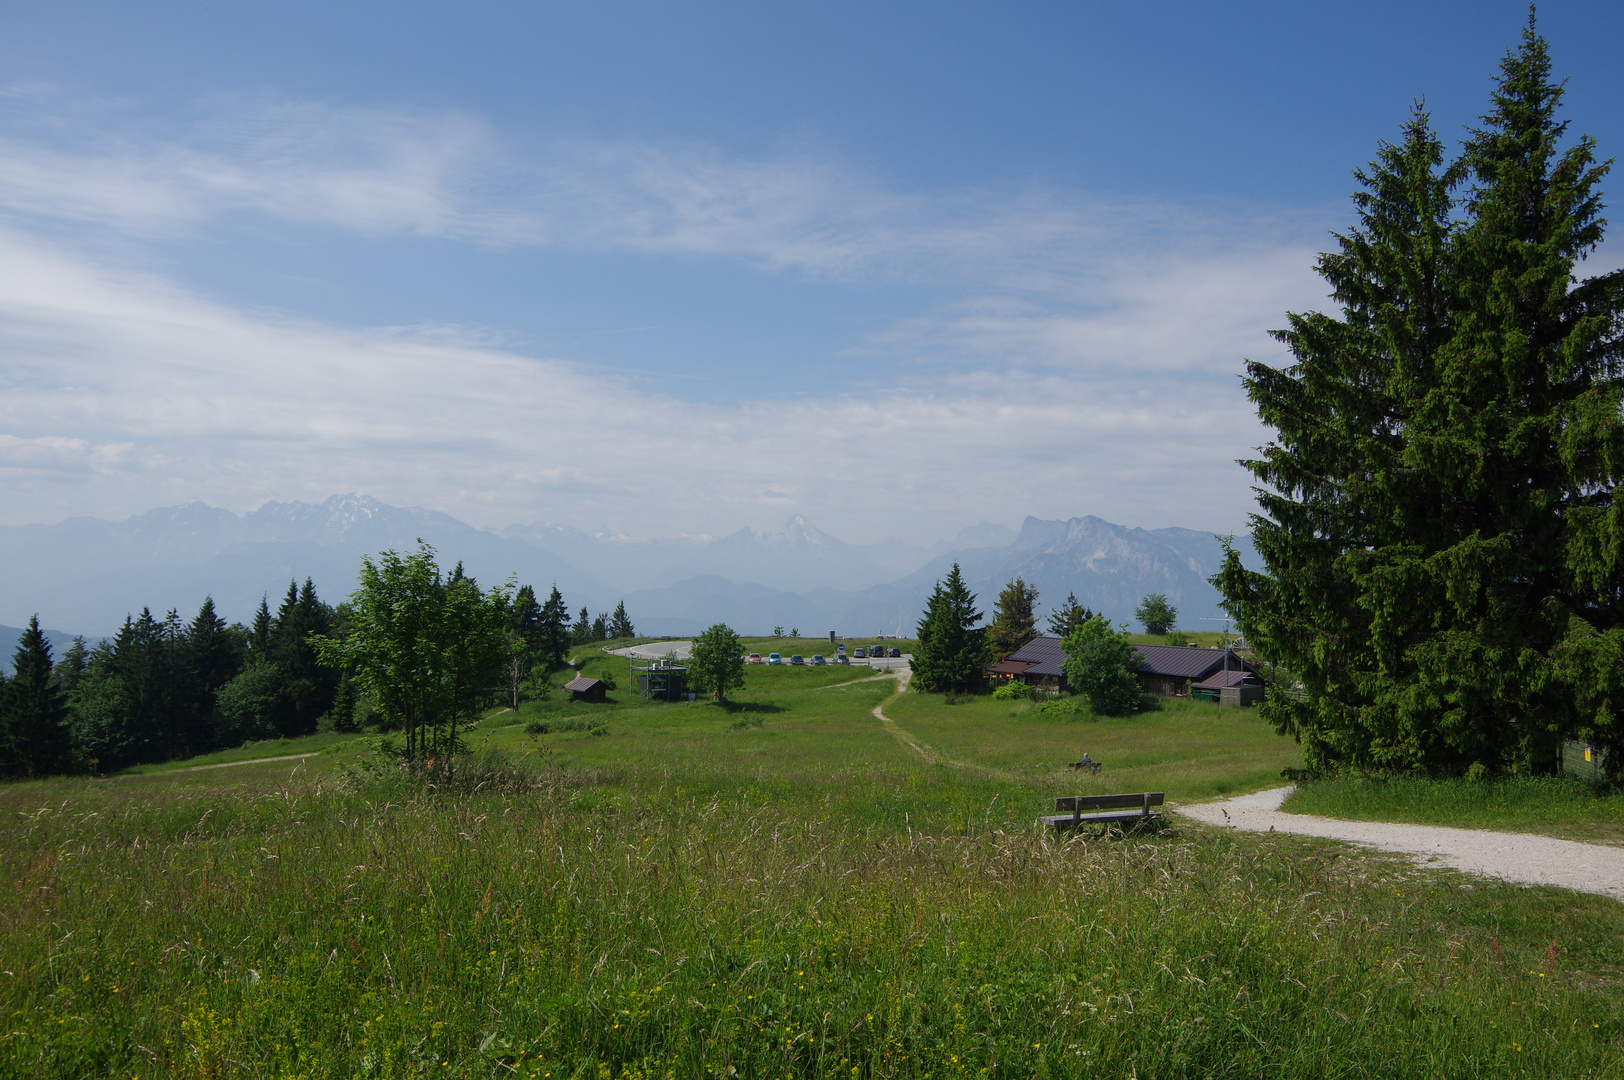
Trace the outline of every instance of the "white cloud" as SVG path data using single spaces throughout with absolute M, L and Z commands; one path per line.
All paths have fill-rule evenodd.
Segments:
M 1301 234 L 1300 223 L 1259 215 L 1205 215 L 1146 201 L 1107 202 L 1044 188 L 897 192 L 826 153 L 805 151 L 756 160 L 726 159 L 702 147 L 659 147 L 626 141 L 570 144 L 521 154 L 477 117 L 468 114 L 235 101 L 212 103 L 189 124 L 136 122 L 90 104 L 65 128 L 0 135 L 0 204 L 15 213 L 100 224 L 143 236 L 202 226 L 215 217 L 244 211 L 370 233 L 404 233 L 495 245 L 617 250 L 744 259 L 765 268 L 849 282 L 878 278 L 993 283 L 1000 289 L 1071 295 L 1095 290 L 1114 272 L 1113 256 L 1153 254 L 1176 237 L 1181 248 L 1229 247 L 1240 232 L 1265 241 Z
M 444 510 L 485 525 L 537 519 L 662 534 L 776 525 L 791 507 L 850 540 L 938 538 L 973 520 L 1096 513 L 1133 524 L 1239 527 L 1250 503 L 1245 475 L 1232 463 L 1266 438 L 1235 382 L 1240 356 L 1275 356 L 1264 332 L 1287 310 L 1323 303 L 1300 223 L 1253 214 L 1214 214 L 1036 190 L 899 192 L 812 153 L 738 162 L 707 151 L 608 142 L 519 155 L 476 116 L 241 102 L 214 106 L 186 127 L 107 118 L 100 105 L 48 132 L 0 133 L 0 202 L 13 224 L 0 235 L 0 480 L 8 494 L 0 519 L 14 524 L 82 513 L 113 515 L 198 498 L 243 510 L 269 499 L 318 499 L 346 489 Z M 698 404 L 665 398 L 633 382 L 508 350 L 501 330 L 431 323 L 361 332 L 229 310 L 158 276 L 114 269 L 40 238 L 39 221 L 76 221 L 137 239 L 211 227 L 215 219 L 244 212 L 368 233 L 403 233 L 473 242 L 716 257 L 825 280 L 926 280 L 944 300 L 853 343 L 854 351 L 885 354 L 903 374 L 893 389 L 786 401 Z
M 484 525 L 545 518 L 589 528 L 607 522 L 645 534 L 712 531 L 736 523 L 772 525 L 793 507 L 853 541 L 895 536 L 929 541 L 969 520 L 1092 512 L 1140 524 L 1238 525 L 1246 486 L 1230 460 L 1262 440 L 1238 393 L 1132 381 L 1097 386 L 1051 373 L 974 371 L 871 396 L 713 405 L 678 402 L 570 365 L 490 348 L 253 317 L 206 302 L 160 279 L 116 273 L 13 232 L 0 232 L 0 338 L 7 388 L 0 400 L 0 472 L 7 523 L 49 520 L 78 513 L 121 514 L 196 497 L 242 510 L 268 499 L 318 499 L 342 490 L 363 490 L 392 502 L 434 506 Z M 48 471 L 87 462 L 70 485 Z

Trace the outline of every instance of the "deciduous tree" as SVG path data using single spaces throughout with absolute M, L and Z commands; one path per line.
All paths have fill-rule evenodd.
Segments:
M 1166 634 L 1175 626 L 1177 617 L 1177 608 L 1170 604 L 1165 594 L 1157 593 L 1144 596 L 1134 615 L 1143 625 L 1146 633 L 1156 635 Z
M 1063 670 L 1072 689 L 1088 696 L 1093 713 L 1106 716 L 1122 716 L 1138 711 L 1141 703 L 1141 689 L 1135 670 L 1137 666 L 1137 647 L 1130 641 L 1126 631 L 1114 631 L 1105 619 L 1097 618 L 1087 622 L 1063 640 Z
M 695 639 L 687 665 L 689 682 L 697 693 L 710 693 L 719 701 L 725 701 L 728 691 L 742 688 L 745 680 L 743 651 L 742 644 L 734 631 L 725 624 L 718 623 L 710 627 Z
M 418 550 L 405 556 L 388 550 L 375 560 L 363 557 L 359 587 L 350 597 L 351 622 L 343 638 L 313 637 L 309 640 L 325 665 L 349 669 L 381 705 L 399 718 L 404 728 L 406 760 L 414 764 L 437 763 L 448 769 L 457 747 L 457 724 L 475 712 L 479 695 L 499 680 L 508 642 L 508 586 L 485 590 L 467 576 L 443 576 L 436 564 L 434 548 L 420 540 Z

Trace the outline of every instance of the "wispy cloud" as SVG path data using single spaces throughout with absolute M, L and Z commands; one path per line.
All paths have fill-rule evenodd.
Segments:
M 570 365 L 490 348 L 252 317 L 200 299 L 160 279 L 116 273 L 12 232 L 0 232 L 0 347 L 8 358 L 0 414 L 0 479 L 8 494 L 4 516 L 12 524 L 86 512 L 121 513 L 196 497 L 243 509 L 270 498 L 319 498 L 338 490 L 364 490 L 394 501 L 436 506 L 485 524 L 541 518 L 585 526 L 606 523 L 650 533 L 714 530 L 718 522 L 770 524 L 791 506 L 856 539 L 896 535 L 929 540 L 971 516 L 1096 512 L 1147 524 L 1191 522 L 1237 523 L 1244 485 L 1228 461 L 1260 438 L 1246 409 L 1212 408 L 1212 395 L 1132 384 L 1100 386 L 1044 373 L 963 372 L 929 386 L 856 397 L 716 405 L 681 403 Z M 82 472 L 70 487 L 57 474 L 70 465 Z
M 122 513 L 198 497 L 243 510 L 267 499 L 317 499 L 344 489 L 447 510 L 484 524 L 541 519 L 662 534 L 772 525 L 791 507 L 850 539 L 934 539 L 971 520 L 1093 512 L 1140 524 L 1241 525 L 1249 499 L 1244 475 L 1232 463 L 1266 438 L 1234 382 L 1240 356 L 1264 351 L 1282 310 L 1317 302 L 1302 222 L 1262 214 L 1203 212 L 1038 189 L 899 191 L 827 156 L 802 152 L 743 162 L 707 150 L 609 142 L 522 153 L 476 116 L 278 103 L 213 102 L 184 124 L 128 116 L 101 102 L 57 118 L 37 93 L 31 127 L 0 128 L 0 384 L 0 477 L 8 496 L 0 518 L 13 523 L 84 513 Z M 848 282 L 925 281 L 936 298 L 852 344 L 898 361 L 892 387 L 797 400 L 697 404 L 669 399 L 612 373 L 516 352 L 501 330 L 432 323 L 360 332 L 229 309 L 160 276 L 118 269 L 76 251 L 40 223 L 76 222 L 136 239 L 212 229 L 217 220 L 242 213 L 363 233 L 432 236 L 471 243 L 739 260 L 772 273 Z
M 371 233 L 396 232 L 494 245 L 605 249 L 745 259 L 765 268 L 839 280 L 889 278 L 970 281 L 1023 291 L 1074 293 L 1103 281 L 1113 255 L 1154 253 L 1174 239 L 1185 248 L 1228 247 L 1241 231 L 1265 242 L 1301 232 L 1301 222 L 1263 215 L 1211 215 L 1147 201 L 1104 201 L 1042 187 L 899 191 L 826 152 L 794 151 L 755 160 L 728 159 L 701 146 L 662 147 L 627 141 L 580 142 L 524 152 L 469 114 L 234 100 L 207 103 L 187 123 L 142 121 L 82 103 L 69 122 L 0 131 L 0 204 L 15 213 L 96 223 L 147 235 L 202 225 L 224 214 L 247 212 Z M 34 90 L 22 114 L 32 115 L 53 103 Z

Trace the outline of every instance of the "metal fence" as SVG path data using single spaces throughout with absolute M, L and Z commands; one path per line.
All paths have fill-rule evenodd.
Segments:
M 1609 777 L 1608 763 L 1604 761 L 1602 752 L 1589 744 L 1578 742 L 1568 741 L 1563 743 L 1562 762 L 1563 772 L 1597 782 L 1605 780 Z

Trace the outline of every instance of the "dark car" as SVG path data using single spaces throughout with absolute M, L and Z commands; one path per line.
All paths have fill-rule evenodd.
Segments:
M 802 655 L 798 654 L 793 654 L 789 660 L 790 665 L 804 665 L 805 661 Z
M 892 658 L 900 658 L 902 655 L 900 648 L 892 647 L 887 651 L 887 655 Z

